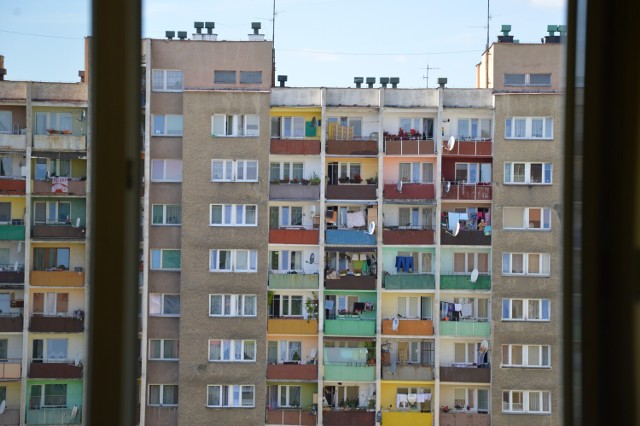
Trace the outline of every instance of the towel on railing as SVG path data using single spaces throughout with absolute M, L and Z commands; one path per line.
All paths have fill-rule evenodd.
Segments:
M 364 211 L 359 211 L 355 212 L 348 212 L 347 215 L 347 220 L 346 220 L 348 229 L 349 228 L 360 227 L 364 227 L 365 225 Z

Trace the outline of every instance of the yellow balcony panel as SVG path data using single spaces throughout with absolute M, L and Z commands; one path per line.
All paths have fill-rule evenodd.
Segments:
M 73 287 L 82 287 L 84 284 L 84 280 L 85 276 L 84 272 L 68 271 L 31 271 L 31 285 L 36 286 L 50 286 Z
M 282 318 L 276 319 L 268 319 L 268 334 L 281 334 L 304 335 L 317 335 L 318 331 L 318 321 L 310 319 Z

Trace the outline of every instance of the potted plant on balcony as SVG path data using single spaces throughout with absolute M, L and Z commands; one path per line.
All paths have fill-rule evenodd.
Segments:
M 318 318 L 318 305 L 319 303 L 316 295 L 314 293 L 312 298 L 307 298 L 305 302 L 305 306 L 307 314 L 307 321 L 312 320 L 314 320 Z
M 294 184 L 298 184 L 300 183 L 300 179 L 297 177 L 293 177 L 295 178 L 291 179 L 289 183 Z
M 321 181 L 320 177 L 314 172 L 313 172 L 309 180 L 310 184 L 313 185 L 319 185 Z
M 310 184 L 310 180 L 308 179 L 302 179 L 301 182 L 302 185 L 308 185 Z
M 367 184 L 377 184 L 377 176 L 375 177 L 367 178 L 366 180 Z
M 290 180 L 287 176 L 286 178 L 282 179 L 279 180 L 280 183 L 287 184 L 291 181 Z
M 350 182 L 350 178 L 345 176 L 346 177 L 341 177 L 337 180 L 341 183 L 348 183 Z
M 357 174 L 352 178 L 350 180 L 351 183 L 359 184 L 363 181 L 362 177 L 358 174 Z

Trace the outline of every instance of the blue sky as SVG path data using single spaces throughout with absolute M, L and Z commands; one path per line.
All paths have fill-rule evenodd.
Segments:
M 426 66 L 434 68 L 429 71 L 429 87 L 434 87 L 438 77 L 448 77 L 448 87 L 473 87 L 475 83 L 475 68 L 486 45 L 487 0 L 276 0 L 276 73 L 289 75 L 288 86 L 353 87 L 353 77 L 400 77 L 400 87 L 426 87 Z M 84 36 L 90 35 L 89 2 L 81 0 L 1 0 L 0 5 L 0 55 L 5 55 L 6 78 L 10 80 L 28 80 L 73 82 L 78 81 L 77 72 L 84 68 Z M 262 33 L 272 40 L 272 24 L 273 0 L 143 0 L 144 13 L 143 36 L 162 39 L 166 30 L 194 32 L 193 21 L 214 21 L 219 40 L 244 40 L 251 31 L 251 21 L 262 21 Z M 511 24 L 513 37 L 523 43 L 539 43 L 549 24 L 562 24 L 566 22 L 565 0 L 490 0 L 490 42 L 495 41 L 502 24 Z

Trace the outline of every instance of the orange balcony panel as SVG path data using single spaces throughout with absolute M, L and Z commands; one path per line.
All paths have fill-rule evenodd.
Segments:
M 270 229 L 269 234 L 269 243 L 288 244 L 317 245 L 319 240 L 319 230 L 293 229 Z
M 299 155 L 319 155 L 321 148 L 320 140 L 287 139 L 271 139 L 270 150 L 270 154 Z
M 382 319 L 382 334 L 387 335 L 429 335 L 427 336 L 433 335 L 433 324 L 432 320 L 411 320 L 407 319 L 403 320 L 399 320 L 399 325 L 398 330 L 394 331 L 392 326 L 393 320 L 389 319 Z
M 410 230 L 412 229 L 404 230 L 400 229 L 396 230 L 383 229 L 383 242 L 387 245 L 430 245 L 434 244 L 434 230 Z
M 434 147 L 435 145 L 433 140 L 385 140 L 385 151 L 386 155 L 402 155 L 406 156 L 415 155 L 434 155 L 435 151 Z
M 304 335 L 317 335 L 318 331 L 318 321 L 313 319 L 283 318 L 276 318 L 272 319 L 268 319 L 268 334 L 281 334 Z
M 327 140 L 326 153 L 330 155 L 377 155 L 378 151 L 378 140 Z
M 412 183 L 403 183 L 402 192 L 399 192 L 397 188 L 397 183 L 384 185 L 384 196 L 385 200 L 431 200 L 435 199 L 435 188 L 434 184 Z
M 491 184 L 457 184 L 443 184 L 442 197 L 443 200 L 467 200 L 490 201 L 492 198 L 492 188 Z
M 74 287 L 83 287 L 85 276 L 84 272 L 66 271 L 31 271 L 31 285 L 38 286 L 51 286 Z
M 21 363 L 19 359 L 11 360 L 7 362 L 0 363 L 0 380 L 19 380 L 21 377 Z
M 317 381 L 318 375 L 318 366 L 314 364 L 267 364 L 267 380 L 294 380 L 313 381 Z
M 443 150 L 443 156 L 492 156 L 492 140 L 464 141 L 459 141 L 457 140 L 452 150 Z

